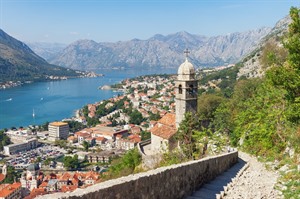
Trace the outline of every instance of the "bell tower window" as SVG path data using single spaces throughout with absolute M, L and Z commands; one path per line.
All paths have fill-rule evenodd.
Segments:
M 182 95 L 182 85 L 179 85 L 178 90 L 180 95 L 181 93 Z

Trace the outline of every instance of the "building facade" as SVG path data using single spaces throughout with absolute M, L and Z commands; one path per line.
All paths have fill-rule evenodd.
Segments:
M 178 128 L 180 123 L 184 119 L 185 113 L 189 112 L 196 113 L 197 111 L 197 101 L 198 87 L 198 83 L 196 79 L 195 78 L 195 70 L 193 66 L 188 60 L 188 55 L 189 51 L 187 50 L 185 51 L 186 55 L 186 59 L 185 62 L 181 64 L 178 70 L 178 75 L 177 80 L 175 83 L 175 90 L 176 96 L 175 94 L 176 110 L 176 128 Z
M 36 138 L 31 138 L 27 140 L 26 140 L 22 143 L 11 144 L 6 146 L 4 146 L 4 154 L 7 155 L 11 155 L 16 153 L 33 149 L 37 147 L 38 146 L 38 142 Z
M 51 141 L 60 140 L 66 140 L 68 138 L 69 132 L 69 127 L 68 123 L 62 122 L 53 122 L 48 125 L 49 136 L 49 140 Z

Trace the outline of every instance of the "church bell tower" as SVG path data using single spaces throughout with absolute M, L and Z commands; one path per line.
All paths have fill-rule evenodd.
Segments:
M 198 84 L 197 80 L 195 78 L 195 70 L 193 66 L 188 60 L 188 55 L 190 52 L 187 48 L 184 52 L 186 56 L 186 58 L 185 62 L 181 64 L 178 70 L 178 75 L 177 80 L 175 83 L 175 89 L 176 97 L 175 95 L 176 109 L 176 128 L 178 128 L 180 123 L 184 118 L 185 113 L 188 112 L 196 113 L 197 111 L 197 102 Z

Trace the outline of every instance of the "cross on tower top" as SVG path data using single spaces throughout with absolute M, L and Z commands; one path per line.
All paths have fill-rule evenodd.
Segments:
M 186 59 L 187 59 L 190 52 L 188 49 L 188 47 L 184 52 L 184 53 L 186 57 Z

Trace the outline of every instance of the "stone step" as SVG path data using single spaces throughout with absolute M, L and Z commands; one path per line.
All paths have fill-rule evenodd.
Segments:
M 243 167 L 246 163 L 242 161 L 240 161 L 238 162 L 226 171 L 222 173 L 222 174 L 218 176 L 213 180 L 208 183 L 205 184 L 196 191 L 190 196 L 183 198 L 186 199 L 214 199 L 216 198 L 216 194 L 220 194 L 221 191 L 223 191 L 224 187 L 225 186 L 232 181 L 232 180 Z
M 213 183 L 214 184 L 210 183 L 209 184 L 205 184 L 205 185 L 201 187 L 204 188 L 217 192 L 219 192 L 223 190 L 223 185 L 220 185 Z

